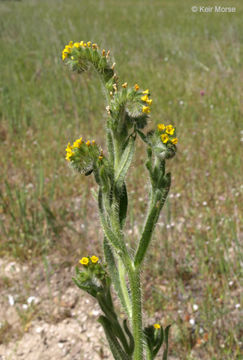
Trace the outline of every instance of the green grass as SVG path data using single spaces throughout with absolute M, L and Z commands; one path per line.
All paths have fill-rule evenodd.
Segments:
M 128 81 L 129 85 L 136 83 L 151 90 L 153 101 L 150 129 L 159 122 L 173 123 L 176 127 L 179 140 L 177 157 L 168 164 L 173 175 L 172 194 L 162 214 L 144 271 L 146 308 L 151 317 L 162 309 L 163 322 L 176 321 L 172 331 L 171 353 L 182 359 L 240 359 L 240 329 L 236 304 L 240 303 L 240 281 L 242 260 L 240 256 L 241 212 L 240 205 L 243 189 L 241 182 L 242 136 L 242 100 L 243 4 L 238 2 L 236 14 L 193 14 L 190 7 L 196 3 L 202 5 L 200 1 L 150 1 L 136 0 L 119 2 L 115 0 L 79 2 L 72 0 L 45 1 L 24 0 L 20 1 L 1 1 L 0 6 L 1 72 L 0 87 L 1 191 L 0 217 L 2 232 L 0 247 L 1 254 L 15 256 L 21 261 L 34 258 L 54 250 L 70 255 L 74 264 L 80 254 L 101 249 L 90 189 L 94 184 L 90 178 L 80 177 L 69 169 L 64 158 L 66 144 L 79 136 L 94 137 L 100 144 L 104 144 L 104 127 L 106 115 L 101 87 L 95 74 L 86 73 L 81 76 L 70 73 L 61 60 L 61 51 L 69 40 L 90 40 L 98 43 L 101 48 L 110 49 L 117 64 L 117 71 L 122 81 Z M 128 235 L 132 243 L 141 227 L 146 206 L 147 187 L 140 174 L 145 174 L 142 144 L 138 143 L 136 160 L 127 184 L 131 193 L 129 214 Z M 197 304 L 200 308 L 193 312 L 192 304 Z M 223 0 L 219 5 L 234 6 Z M 195 326 L 189 325 L 192 318 L 196 321 Z M 203 88 L 205 96 L 199 95 Z

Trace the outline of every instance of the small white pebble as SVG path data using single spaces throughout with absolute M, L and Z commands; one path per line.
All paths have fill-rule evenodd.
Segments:
M 241 305 L 239 303 L 235 305 L 236 310 L 237 309 L 240 308 Z
M 229 283 L 229 286 L 231 286 L 235 283 L 233 281 L 229 281 L 228 285 Z
M 38 327 L 37 327 L 35 331 L 37 332 L 35 333 L 41 333 L 43 329 L 44 328 Z
M 26 310 L 28 309 L 28 305 L 27 304 L 23 304 L 22 307 L 25 311 Z
M 100 314 L 100 311 L 98 310 L 93 310 L 92 313 L 95 317 L 96 316 Z
M 205 200 L 202 204 L 204 205 L 202 206 L 206 206 L 207 204 L 207 202 Z
M 10 306 L 13 306 L 15 302 L 13 296 L 12 295 L 8 295 L 8 299 Z
M 183 105 L 184 103 L 181 99 L 179 102 L 180 105 Z
M 179 194 L 178 192 L 176 195 L 176 198 L 180 198 L 181 196 L 180 192 Z
M 33 302 L 35 304 L 37 302 L 37 298 L 35 296 L 31 296 L 27 299 L 27 303 L 30 304 Z
M 189 321 L 190 325 L 194 326 L 195 324 L 195 319 L 191 318 Z
M 203 334 L 204 331 L 203 328 L 200 328 L 199 330 L 199 334 Z
M 170 229 L 171 226 L 168 224 L 166 226 L 167 229 Z
M 196 311 L 200 308 L 199 307 L 197 304 L 193 304 L 193 310 Z

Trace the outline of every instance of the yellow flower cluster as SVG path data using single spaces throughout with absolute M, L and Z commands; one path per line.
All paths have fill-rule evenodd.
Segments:
M 169 141 L 174 144 L 177 144 L 178 142 L 178 138 L 174 137 L 173 136 L 175 132 L 175 128 L 171 125 L 164 126 L 166 125 L 162 124 L 158 124 L 158 130 L 159 132 L 163 132 L 160 136 L 162 142 L 166 144 Z
M 160 135 L 160 137 L 163 143 L 165 144 L 169 141 L 173 143 L 171 144 L 175 144 L 174 145 L 178 143 L 178 139 L 177 137 L 173 137 L 175 131 L 175 127 L 174 129 L 173 125 L 169 125 L 165 126 L 164 124 L 158 124 L 158 129 L 160 133 L 162 132 L 164 133 Z
M 91 41 L 88 41 L 86 44 L 84 41 L 76 42 L 70 41 L 68 45 L 66 45 L 62 52 L 62 60 L 64 61 L 68 56 L 68 54 L 70 54 L 73 48 L 78 48 L 83 47 L 81 48 L 91 47 L 95 50 L 99 48 L 98 47 L 96 43 L 92 44 Z
M 150 112 L 150 105 L 152 105 L 152 99 L 149 99 L 149 97 L 150 93 L 148 89 L 144 91 L 143 92 L 142 91 L 143 95 L 141 98 L 142 101 L 146 103 L 146 105 L 143 105 L 142 112 L 143 110 L 143 113 L 149 114 Z
M 73 150 L 76 148 L 79 148 L 84 144 L 89 147 L 89 146 L 94 145 L 95 145 L 95 140 L 90 141 L 89 139 L 86 143 L 83 142 L 83 138 L 82 137 L 74 141 L 73 145 L 69 144 L 71 143 L 69 142 L 66 149 L 66 155 L 65 159 L 68 161 L 70 161 L 72 156 L 75 154 Z
M 91 256 L 93 257 L 88 258 L 90 257 L 83 257 L 79 262 L 83 265 L 87 266 L 89 263 L 91 259 L 91 261 L 94 265 L 95 264 L 99 261 L 99 258 L 96 256 Z

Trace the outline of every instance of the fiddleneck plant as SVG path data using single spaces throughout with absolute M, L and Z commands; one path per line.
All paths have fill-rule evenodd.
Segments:
M 104 263 L 96 255 L 83 257 L 76 269 L 75 284 L 97 300 L 103 313 L 98 320 L 102 325 L 114 359 L 119 360 L 151 360 L 155 358 L 164 342 L 163 360 L 167 360 L 169 324 L 164 330 L 160 324 L 152 324 L 144 328 L 142 318 L 142 309 L 140 276 L 143 263 L 157 222 L 171 185 L 171 175 L 165 171 L 166 161 L 174 157 L 178 140 L 175 128 L 171 125 L 158 124 L 157 129 L 145 133 L 145 128 L 147 124 L 152 103 L 149 90 L 140 90 L 138 83 L 131 87 L 125 81 L 121 85 L 110 59 L 110 51 L 100 50 L 96 44 L 82 41 L 73 43 L 72 40 L 64 49 L 62 53 L 62 59 L 72 70 L 81 73 L 92 67 L 98 74 L 105 90 L 107 118 L 105 126 L 107 147 L 104 152 L 94 140 L 89 140 L 81 137 L 72 144 L 68 144 L 66 150 L 66 159 L 72 167 L 82 174 L 88 175 L 93 174 L 98 187 L 94 195 L 97 201 L 100 219 L 104 234 L 103 245 Z M 126 222 L 128 202 L 126 183 L 126 177 L 134 156 L 135 148 L 135 142 L 139 137 L 147 148 L 147 160 L 145 164 L 148 171 L 150 183 L 149 200 L 147 214 L 141 235 L 137 242 L 135 253 L 129 246 L 125 238 L 124 227 Z M 128 319 L 121 324 L 113 304 L 111 289 L 112 284 Z

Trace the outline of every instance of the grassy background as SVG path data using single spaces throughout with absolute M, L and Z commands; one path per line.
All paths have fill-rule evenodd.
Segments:
M 159 122 L 173 123 L 176 127 L 179 140 L 177 156 L 168 165 L 173 175 L 172 189 L 156 231 L 144 272 L 145 294 L 145 308 L 149 315 L 165 323 L 173 320 L 171 353 L 182 359 L 240 359 L 240 329 L 238 321 L 240 298 L 240 277 L 242 262 L 240 258 L 240 221 L 240 201 L 243 191 L 241 183 L 242 134 L 242 81 L 243 4 L 223 1 L 214 4 L 238 7 L 235 14 L 214 14 L 192 13 L 191 5 L 213 5 L 206 1 L 149 1 L 137 0 L 120 2 L 113 0 L 66 1 L 62 0 L 0 1 L 1 76 L 0 83 L 1 194 L 1 231 L 0 254 L 17 257 L 21 261 L 35 261 L 41 255 L 56 251 L 61 258 L 68 256 L 73 264 L 83 254 L 90 251 L 99 253 L 101 247 L 98 235 L 98 225 L 90 190 L 94 184 L 91 178 L 79 177 L 68 168 L 64 158 L 66 144 L 80 136 L 93 137 L 103 145 L 105 116 L 104 101 L 98 80 L 94 74 L 87 73 L 81 76 L 69 72 L 61 62 L 61 50 L 69 40 L 90 40 L 98 43 L 100 47 L 111 50 L 117 64 L 117 71 L 121 79 L 132 85 L 136 82 L 143 88 L 150 88 L 154 100 L 150 128 Z M 130 194 L 130 205 L 127 233 L 132 245 L 141 228 L 146 208 L 147 185 L 144 171 L 142 145 L 138 142 L 136 159 L 128 183 Z M 202 89 L 206 95 L 199 95 Z

